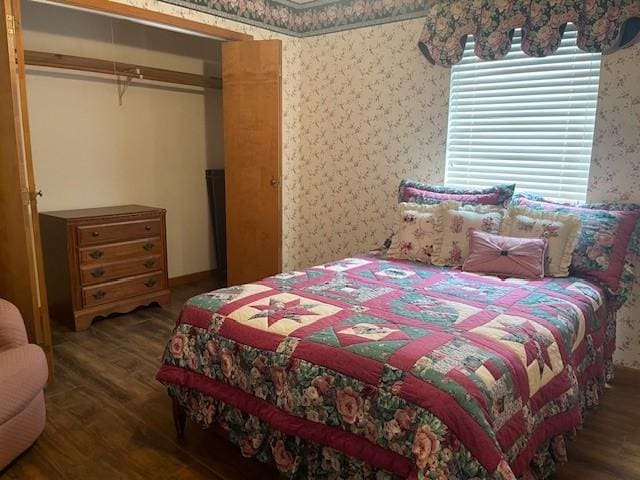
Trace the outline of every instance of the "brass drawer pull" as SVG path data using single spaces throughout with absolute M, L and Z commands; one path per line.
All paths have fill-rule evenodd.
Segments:
M 157 282 L 156 283 L 156 279 L 152 278 L 150 278 L 143 284 L 147 287 L 150 288 L 154 286 Z
M 150 225 L 146 225 L 145 228 L 146 231 L 150 231 L 151 230 L 151 226 Z
M 98 290 L 93 294 L 93 298 L 97 300 L 102 299 L 106 294 L 106 292 L 102 290 Z
M 93 259 L 97 259 L 101 258 L 104 254 L 105 253 L 101 250 L 95 250 L 89 254 Z
M 151 268 L 155 266 L 155 260 L 150 259 L 150 260 L 145 261 L 143 265 L 147 268 Z
M 93 231 L 92 234 L 93 237 L 97 237 L 99 236 L 99 232 L 97 231 Z
M 94 278 L 98 278 L 104 275 L 106 272 L 105 270 L 101 268 L 96 268 L 98 269 L 95 269 L 90 272 L 91 274 Z
M 153 243 L 149 242 L 143 245 L 143 249 L 146 251 L 151 251 L 154 247 L 155 245 Z

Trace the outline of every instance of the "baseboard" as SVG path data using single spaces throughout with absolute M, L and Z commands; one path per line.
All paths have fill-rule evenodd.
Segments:
M 627 384 L 636 385 L 640 384 L 640 369 L 638 369 L 631 367 L 619 365 L 614 365 L 614 384 L 619 383 Z
M 171 278 L 169 278 L 169 288 L 172 288 L 187 284 L 210 279 L 214 277 L 217 270 L 213 269 L 215 270 L 210 270 L 198 272 Z

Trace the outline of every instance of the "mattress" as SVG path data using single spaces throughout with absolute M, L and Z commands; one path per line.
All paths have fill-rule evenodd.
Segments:
M 581 278 L 547 278 L 540 280 L 503 279 L 405 261 L 384 260 L 375 254 L 366 254 L 298 271 L 280 274 L 252 284 L 229 287 L 194 297 L 186 303 L 167 346 L 157 377 L 203 427 L 219 422 L 245 455 L 272 462 L 291 478 L 471 478 L 512 479 L 529 473 L 544 452 L 552 451 L 552 461 L 563 455 L 558 441 L 581 424 L 585 403 L 595 403 L 614 349 L 613 317 L 601 288 Z

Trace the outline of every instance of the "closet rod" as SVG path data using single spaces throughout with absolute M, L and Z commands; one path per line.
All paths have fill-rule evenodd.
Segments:
M 218 77 L 200 75 L 138 65 L 99 59 L 52 53 L 26 50 L 24 53 L 25 57 L 25 63 L 28 65 L 67 69 L 106 74 L 177 84 L 208 88 L 222 89 L 222 80 Z

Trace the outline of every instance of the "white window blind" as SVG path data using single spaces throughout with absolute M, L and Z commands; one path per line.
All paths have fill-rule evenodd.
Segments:
M 504 59 L 483 62 L 473 54 L 474 43 L 468 40 L 462 61 L 452 67 L 445 177 L 445 184 L 473 187 L 485 187 L 501 183 L 516 183 L 516 191 L 530 191 L 555 200 L 574 201 L 585 201 L 590 167 L 599 80 L 601 54 L 584 52 L 576 46 L 577 31 L 569 24 L 556 54 L 541 58 L 527 56 L 521 51 L 521 30 L 515 32 L 511 51 Z

